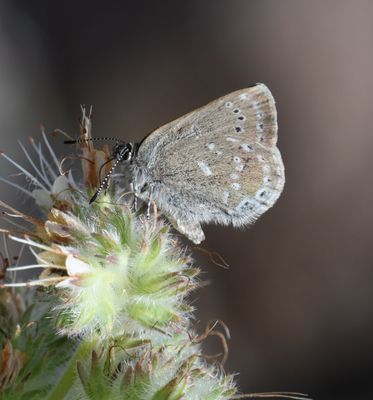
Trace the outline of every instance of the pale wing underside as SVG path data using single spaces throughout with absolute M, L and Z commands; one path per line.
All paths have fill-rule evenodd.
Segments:
M 160 152 L 165 152 L 167 147 L 173 145 L 175 140 L 191 137 L 222 134 L 226 135 L 239 133 L 253 142 L 257 141 L 269 147 L 274 147 L 277 142 L 277 114 L 273 97 L 268 88 L 263 83 L 249 88 L 238 90 L 213 101 L 204 106 L 189 113 L 159 128 L 150 134 L 142 141 L 138 155 L 149 165 L 157 159 Z
M 146 166 L 151 178 L 163 187 L 165 196 L 176 196 L 183 210 L 170 210 L 172 202 L 177 208 L 177 203 L 170 198 L 160 197 L 158 203 L 164 211 L 189 214 L 194 221 L 208 222 L 213 221 L 238 225 L 252 222 L 261 214 L 274 204 L 281 192 L 284 184 L 284 172 L 280 153 L 276 147 L 277 137 L 277 118 L 274 100 L 268 88 L 261 83 L 253 87 L 237 91 L 222 97 L 160 128 L 152 133 L 141 143 L 137 157 L 139 164 Z

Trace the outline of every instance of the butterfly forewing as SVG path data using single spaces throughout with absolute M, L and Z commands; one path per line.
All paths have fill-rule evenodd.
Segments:
M 165 190 L 178 195 L 183 201 L 186 213 L 190 204 L 190 212 L 196 217 L 196 207 L 201 209 L 199 221 L 215 220 L 239 225 L 251 222 L 275 203 L 282 190 L 284 182 L 283 166 L 280 154 L 276 147 L 277 137 L 277 125 L 276 110 L 273 98 L 268 88 L 261 83 L 253 87 L 237 91 L 220 98 L 160 128 L 152 133 L 141 143 L 137 157 L 139 163 L 145 165 L 152 179 L 161 183 Z M 210 212 L 202 212 L 203 207 Z

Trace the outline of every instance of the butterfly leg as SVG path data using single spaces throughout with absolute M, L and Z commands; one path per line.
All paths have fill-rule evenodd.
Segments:
M 150 218 L 150 213 L 151 205 L 153 201 L 153 192 L 154 186 L 152 185 L 151 184 L 149 194 L 149 198 L 147 204 L 147 211 L 146 216 L 149 221 Z
M 130 184 L 131 193 L 132 192 L 134 196 L 133 203 L 134 210 L 135 212 L 137 211 L 138 199 L 137 189 L 136 189 L 134 184 L 132 181 Z

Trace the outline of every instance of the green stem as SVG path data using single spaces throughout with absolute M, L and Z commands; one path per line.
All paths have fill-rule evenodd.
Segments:
M 83 340 L 78 346 L 75 352 L 71 358 L 63 374 L 54 388 L 47 399 L 48 400 L 63 400 L 68 393 L 72 387 L 75 381 L 77 374 L 77 367 L 76 365 L 78 360 L 83 358 L 89 357 L 89 355 L 92 350 L 92 344 Z

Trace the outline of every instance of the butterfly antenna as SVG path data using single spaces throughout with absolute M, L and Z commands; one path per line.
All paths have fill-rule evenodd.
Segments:
M 103 190 L 107 189 L 109 184 L 109 180 L 112 174 L 117 166 L 122 160 L 123 157 L 121 157 L 116 159 L 109 171 L 102 182 L 101 183 L 99 187 L 96 191 L 93 197 L 90 199 L 89 204 L 92 204 L 97 198 L 102 191 Z
M 84 139 L 66 140 L 65 139 L 64 144 L 70 144 L 85 143 L 91 141 L 114 141 L 118 143 L 123 143 L 125 142 L 117 138 L 107 137 L 100 137 L 98 138 L 88 138 Z

